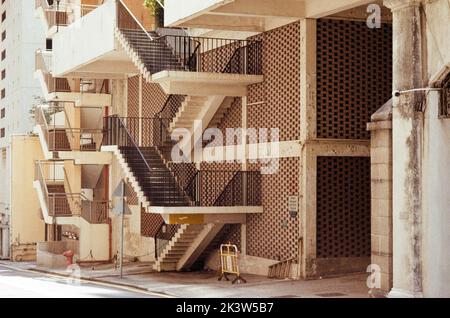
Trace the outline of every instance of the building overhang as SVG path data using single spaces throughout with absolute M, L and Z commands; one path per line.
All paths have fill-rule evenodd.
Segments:
M 151 76 L 151 81 L 160 84 L 166 94 L 193 95 L 199 95 L 203 96 L 208 95 L 235 96 L 247 96 L 247 86 L 250 85 L 262 82 L 265 78 L 261 75 L 249 75 L 235 74 L 217 73 L 195 72 L 173 71 L 162 71 Z
M 147 211 L 149 213 L 161 214 L 167 224 L 204 224 L 208 223 L 227 224 L 242 224 L 246 223 L 246 215 L 252 213 L 258 214 L 263 213 L 263 206 L 241 206 L 219 207 L 216 206 L 208 207 L 155 207 L 151 206 Z
M 217 30 L 223 30 L 253 32 L 258 33 L 270 30 L 285 25 L 303 18 L 319 18 L 327 16 L 346 10 L 363 5 L 372 3 L 377 1 L 371 0 L 285 0 L 281 1 L 265 0 L 193 0 L 180 2 L 179 0 L 165 0 L 165 20 L 167 26 L 174 27 L 199 28 Z

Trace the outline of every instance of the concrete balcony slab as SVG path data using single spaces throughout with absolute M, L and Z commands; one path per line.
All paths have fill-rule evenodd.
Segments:
M 264 80 L 264 76 L 260 75 L 252 75 L 232 74 L 197 72 L 170 71 L 163 71 L 152 75 L 151 81 L 160 84 L 166 94 L 192 95 L 207 96 L 221 95 L 222 96 L 247 96 L 247 86 L 250 85 L 262 82 Z

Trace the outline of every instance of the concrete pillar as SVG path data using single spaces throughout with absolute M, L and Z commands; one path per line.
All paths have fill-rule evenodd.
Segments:
M 372 116 L 371 121 L 368 125 L 368 130 L 371 131 L 371 235 L 371 257 L 372 271 L 380 271 L 379 282 L 376 276 L 374 281 L 381 284 L 372 286 L 372 296 L 386 296 L 392 288 L 392 185 L 392 99 L 382 107 Z
M 422 93 L 413 92 L 405 93 L 393 99 L 393 242 L 393 288 L 388 296 L 395 297 L 422 297 L 421 234 L 422 202 L 422 133 L 423 114 L 417 111 L 421 101 Z M 394 90 L 405 90 L 424 87 L 423 74 L 423 59 L 422 52 L 423 48 L 422 33 L 421 0 L 385 0 L 384 4 L 392 10 L 393 16 L 393 33 L 394 37 L 393 68 Z

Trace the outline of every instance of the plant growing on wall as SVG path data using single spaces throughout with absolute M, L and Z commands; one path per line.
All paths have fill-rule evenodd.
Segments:
M 144 0 L 144 6 L 150 9 L 153 15 L 156 15 L 159 8 L 161 8 L 161 5 L 164 6 L 164 0 Z
M 33 122 L 36 120 L 35 114 L 36 116 L 36 109 L 41 106 L 49 106 L 49 105 L 45 99 L 39 96 L 34 96 L 35 102 L 29 110 L 30 118 Z M 51 121 L 52 115 L 56 113 L 58 111 L 54 108 L 44 107 L 43 110 L 44 115 L 47 122 L 48 123 Z
M 157 27 L 163 27 L 164 25 L 164 0 L 144 0 L 144 6 L 150 9 L 151 14 L 155 17 L 155 22 Z

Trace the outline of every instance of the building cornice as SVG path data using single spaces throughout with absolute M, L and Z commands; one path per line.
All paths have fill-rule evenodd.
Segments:
M 419 7 L 423 1 L 424 0 L 384 0 L 383 2 L 384 6 L 388 7 L 393 12 L 401 10 L 406 8 L 413 7 Z

